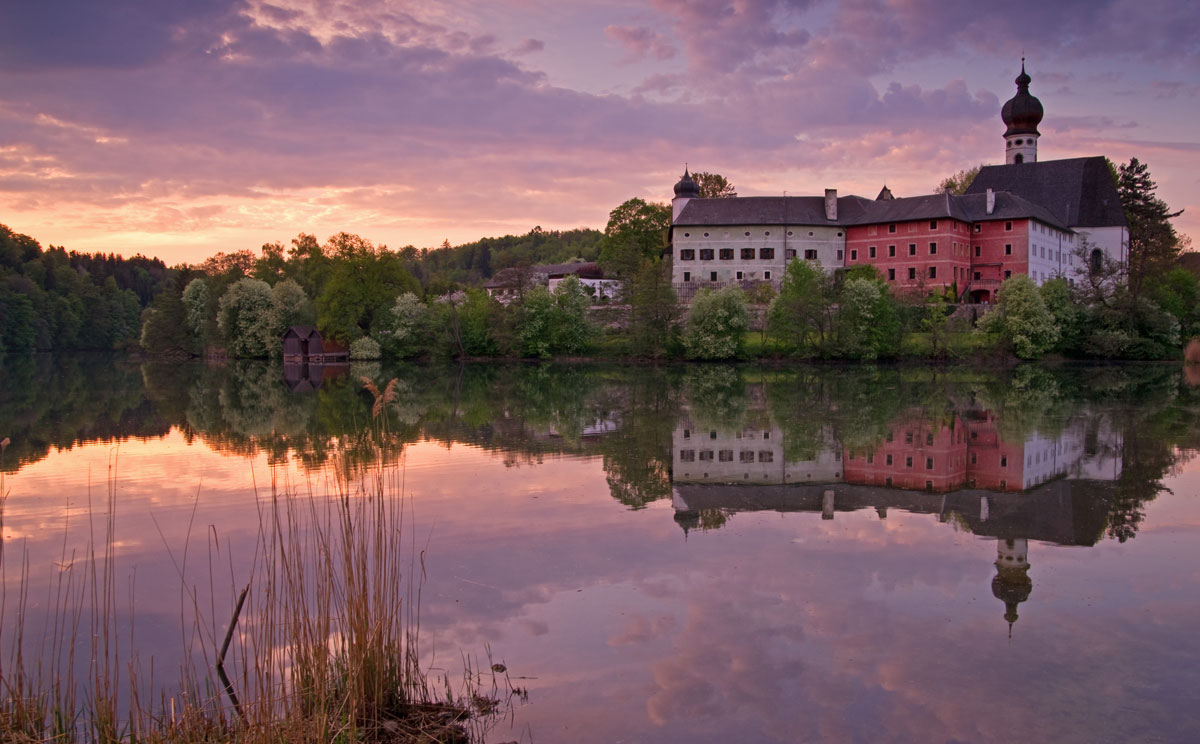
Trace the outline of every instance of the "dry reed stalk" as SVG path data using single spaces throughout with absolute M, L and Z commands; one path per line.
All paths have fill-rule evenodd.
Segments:
M 1187 344 L 1184 351 L 1184 355 L 1185 363 L 1189 365 L 1200 365 L 1200 338 L 1192 338 Z

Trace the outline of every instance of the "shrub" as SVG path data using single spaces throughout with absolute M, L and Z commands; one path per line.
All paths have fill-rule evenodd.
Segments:
M 349 355 L 352 360 L 379 360 L 382 356 L 381 349 L 379 343 L 367 335 L 352 342 L 349 349 Z
M 688 358 L 708 360 L 729 359 L 739 356 L 743 349 L 745 333 L 749 326 L 749 317 L 745 295 L 740 288 L 730 286 L 714 292 L 706 288 L 697 293 L 687 316 L 683 338 L 685 352 Z

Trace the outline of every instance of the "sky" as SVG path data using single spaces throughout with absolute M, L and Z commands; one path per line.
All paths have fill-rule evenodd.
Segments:
M 0 225 L 71 250 L 157 256 L 172 265 L 312 233 L 322 240 L 342 230 L 394 248 L 458 243 L 533 229 L 604 228 L 609 211 L 631 196 L 666 202 L 684 167 L 724 174 L 742 196 L 822 194 L 825 187 L 873 198 L 885 183 L 898 197 L 930 193 L 943 177 L 976 164 L 1004 162 L 1000 105 L 1013 95 L 1022 55 L 1043 108 L 1039 160 L 1095 155 L 1146 161 L 1182 232 L 1200 239 L 1200 4 L 1163 0 L 1021 0 L 990 4 L 941 0 L 452 0 L 43 0 L 0 4 Z

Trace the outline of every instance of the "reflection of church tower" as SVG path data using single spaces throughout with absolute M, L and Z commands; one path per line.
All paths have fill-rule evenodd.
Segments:
M 1009 624 L 1009 634 L 1011 638 L 1012 627 L 1018 618 L 1017 605 L 1027 600 L 1032 591 L 1032 580 L 1026 575 L 1029 568 L 1027 548 L 1027 539 L 1020 539 L 997 540 L 997 558 L 996 562 L 997 574 L 991 583 L 994 596 L 1004 602 L 1006 607 L 1005 618 Z

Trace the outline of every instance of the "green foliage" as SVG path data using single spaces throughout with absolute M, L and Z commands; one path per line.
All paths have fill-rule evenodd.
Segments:
M 372 332 L 376 318 L 384 326 L 388 321 L 387 314 L 396 296 L 405 291 L 416 293 L 420 291 L 419 283 L 404 267 L 402 258 L 384 248 L 376 248 L 368 241 L 357 236 L 340 233 L 329 239 L 322 253 L 330 258 L 328 277 L 316 299 L 317 325 L 323 335 L 343 341 L 347 341 Z
M 189 282 L 184 289 L 181 298 L 184 308 L 184 317 L 186 325 L 189 331 L 199 338 L 205 338 L 205 331 L 210 312 L 210 294 L 207 282 L 204 278 L 199 277 Z
M 671 207 L 665 204 L 649 203 L 639 198 L 633 198 L 623 203 L 611 211 L 600 249 L 599 261 L 606 271 L 624 278 L 632 277 L 644 261 L 658 258 L 665 248 L 667 232 L 671 222 Z
M 832 330 L 833 318 L 834 286 L 831 278 L 812 262 L 795 260 L 788 263 L 778 296 L 772 303 L 768 312 L 768 329 L 775 338 L 797 349 L 824 348 Z
M 516 333 L 520 352 L 524 357 L 547 357 L 557 354 L 577 354 L 586 349 L 594 332 L 587 318 L 587 311 L 591 301 L 577 277 L 571 276 L 561 281 L 552 294 L 543 287 L 536 287 L 527 293 L 517 307 Z
M 652 260 L 645 262 L 632 279 L 629 290 L 629 349 L 634 355 L 651 358 L 664 358 L 678 341 L 677 322 L 680 312 L 677 296 L 661 262 Z
M 985 164 L 980 164 L 976 166 L 962 170 L 942 180 L 934 191 L 934 193 L 949 193 L 955 195 L 960 195 L 964 194 L 971 183 Z
M 429 308 L 413 292 L 404 292 L 398 296 L 390 311 L 390 316 L 378 331 L 381 342 L 388 354 L 400 357 L 412 357 L 429 351 L 431 316 Z
M 706 288 L 701 289 L 694 298 L 685 323 L 683 342 L 686 356 L 691 359 L 714 360 L 737 358 L 742 352 L 745 333 L 749 326 L 749 316 L 745 296 L 740 288 L 729 286 L 716 291 Z
M 981 319 L 980 326 L 984 331 L 998 334 L 1015 355 L 1023 359 L 1035 359 L 1053 349 L 1060 340 L 1060 333 L 1054 317 L 1046 305 L 1036 285 L 1028 276 L 1020 275 L 1005 280 L 999 289 L 996 309 Z
M 276 283 L 271 289 L 271 347 L 272 353 L 280 352 L 282 337 L 289 327 L 315 325 L 315 308 L 313 303 L 300 285 L 292 279 L 286 279 Z
M 734 186 L 721 174 L 705 172 L 692 173 L 692 177 L 698 187 L 700 198 L 728 198 L 737 196 Z
M 363 361 L 378 360 L 382 358 L 382 351 L 379 343 L 369 336 L 364 336 L 351 342 L 349 349 L 350 360 Z
M 1139 297 L 1144 282 L 1168 271 L 1174 264 L 1180 250 L 1179 239 L 1170 221 L 1182 212 L 1172 212 L 1165 202 L 1155 195 L 1157 186 L 1150 176 L 1148 166 L 1134 157 L 1129 162 L 1118 167 L 1117 187 L 1129 226 L 1129 289 L 1135 299 Z
M 598 257 L 602 233 L 598 230 L 582 228 L 560 231 L 535 227 L 525 234 L 486 238 L 456 246 L 445 243 L 440 248 L 418 250 L 410 246 L 400 251 L 407 270 L 417 277 L 425 288 L 427 297 L 441 296 L 456 288 L 481 283 L 502 269 L 543 264 L 567 263 L 574 259 L 593 261 Z
M 255 279 L 245 278 L 237 281 L 226 290 L 219 300 L 218 324 L 229 354 L 241 358 L 263 358 L 269 355 L 280 338 L 275 333 L 275 326 L 271 287 L 265 282 Z
M 173 286 L 163 290 L 143 313 L 140 340 L 141 347 L 151 353 L 171 353 L 180 352 L 193 354 L 199 351 L 199 339 L 187 328 L 185 307 L 182 301 L 182 290 Z

